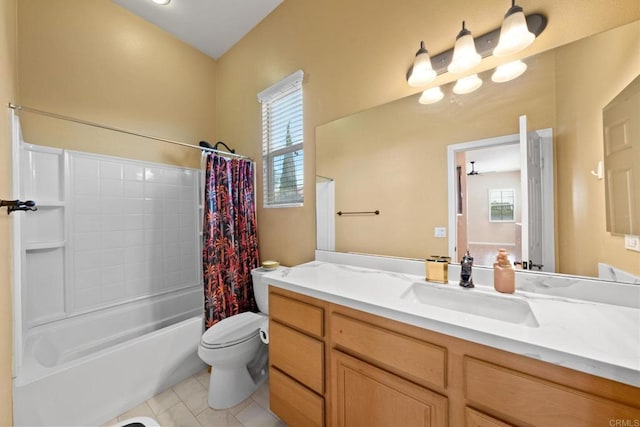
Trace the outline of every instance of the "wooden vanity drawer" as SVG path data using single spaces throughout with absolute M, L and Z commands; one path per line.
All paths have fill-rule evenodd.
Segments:
M 324 394 L 324 343 L 270 319 L 269 328 L 270 343 L 269 350 L 270 364 L 292 377 L 319 394 Z
M 361 358 L 392 372 L 423 385 L 434 385 L 442 388 L 446 388 L 446 363 L 447 355 L 446 348 L 435 345 L 389 330 L 378 327 L 334 312 L 331 318 L 331 336 L 333 344 L 346 351 L 357 354 Z
M 275 413 L 290 427 L 320 427 L 324 426 L 324 399 L 312 392 L 284 374 L 277 369 L 272 367 L 270 370 L 269 386 L 270 390 L 270 410 Z
M 514 418 L 521 422 L 542 426 L 555 425 L 583 427 L 588 426 L 605 426 L 610 425 L 611 420 L 640 419 L 640 409 L 628 406 L 577 390 L 467 356 L 464 356 L 464 392 L 467 399 L 482 407 L 491 408 L 491 412 L 496 412 L 508 420 Z
M 512 425 L 505 423 L 490 416 L 475 410 L 469 407 L 465 407 L 465 427 L 513 427 Z
M 286 324 L 306 333 L 319 337 L 324 337 L 323 325 L 324 311 L 321 307 L 318 307 L 271 292 L 269 298 L 269 311 L 270 317 L 282 323 Z

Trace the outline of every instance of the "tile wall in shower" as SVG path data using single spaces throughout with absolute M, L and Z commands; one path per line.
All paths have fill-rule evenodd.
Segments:
M 67 152 L 69 159 L 69 202 L 70 268 L 73 273 L 71 295 L 71 311 L 80 311 L 198 284 L 198 213 L 197 206 L 198 172 L 194 170 L 75 152 Z
M 199 245 L 200 213 L 198 207 L 200 174 L 198 170 L 133 160 L 24 144 L 21 154 L 21 192 L 26 199 L 34 199 L 38 204 L 38 211 L 23 216 L 22 239 L 25 248 L 22 298 L 27 328 L 73 315 L 197 285 L 201 282 Z

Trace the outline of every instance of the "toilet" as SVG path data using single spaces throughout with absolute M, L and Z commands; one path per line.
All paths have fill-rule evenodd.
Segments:
M 201 360 L 211 366 L 208 401 L 209 406 L 215 409 L 223 409 L 233 407 L 247 398 L 268 378 L 268 346 L 261 339 L 259 328 L 263 327 L 263 334 L 268 325 L 268 284 L 262 277 L 267 273 L 275 271 L 262 268 L 257 268 L 252 270 L 254 293 L 259 313 L 247 312 L 236 314 L 217 323 L 208 329 L 202 336 L 198 349 L 198 354 Z M 267 337 L 263 336 L 265 342 Z

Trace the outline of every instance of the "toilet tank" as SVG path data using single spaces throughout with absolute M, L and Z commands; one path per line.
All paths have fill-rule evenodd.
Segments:
M 256 268 L 251 271 L 252 276 L 253 280 L 253 285 L 254 293 L 256 301 L 259 311 L 265 314 L 268 314 L 268 281 L 263 278 L 265 274 L 283 269 L 283 267 L 278 267 L 277 269 L 267 270 L 261 267 L 260 268 Z

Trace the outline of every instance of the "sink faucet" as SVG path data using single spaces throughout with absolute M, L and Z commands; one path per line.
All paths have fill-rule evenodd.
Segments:
M 542 264 L 536 264 L 531 260 L 529 260 L 529 268 L 530 270 L 534 268 L 536 268 L 540 271 L 541 271 L 544 265 Z
M 468 249 L 461 262 L 461 273 L 459 285 L 465 288 L 473 288 L 474 286 L 472 278 L 472 270 L 473 262 L 474 258 L 470 254 Z

